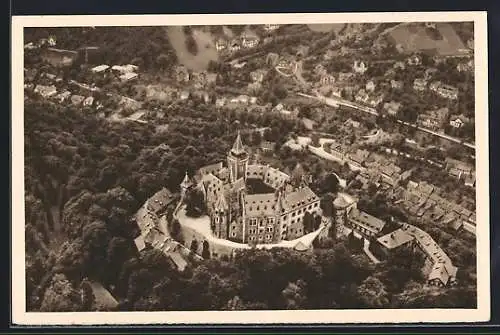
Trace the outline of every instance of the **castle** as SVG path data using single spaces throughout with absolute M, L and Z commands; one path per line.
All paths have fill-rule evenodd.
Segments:
M 241 243 L 256 244 L 277 243 L 284 240 L 293 240 L 306 234 L 303 219 L 305 213 L 320 214 L 320 199 L 306 184 L 303 172 L 299 164 L 290 175 L 267 165 L 249 163 L 249 155 L 243 145 L 239 131 L 237 137 L 227 156 L 226 165 L 221 162 L 203 167 L 198 170 L 195 177 L 196 182 L 194 184 L 187 175 L 181 184 L 181 192 L 183 196 L 190 187 L 197 187 L 203 194 L 210 220 L 211 230 L 216 237 Z M 263 183 L 268 190 L 266 194 L 253 192 L 249 184 L 252 180 Z

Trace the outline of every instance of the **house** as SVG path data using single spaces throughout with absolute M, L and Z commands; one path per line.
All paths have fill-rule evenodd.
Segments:
M 138 75 L 137 73 L 131 72 L 127 72 L 119 76 L 120 80 L 123 82 L 127 82 L 132 80 L 137 79 Z
M 261 83 L 264 79 L 264 78 L 267 73 L 267 71 L 260 69 L 258 70 L 252 71 L 250 74 L 252 81 Z
M 110 70 L 123 74 L 134 72 L 138 70 L 138 66 L 130 64 L 126 64 L 128 65 L 113 65 Z
M 397 184 L 401 179 L 401 168 L 398 166 L 391 163 L 392 164 L 385 165 L 381 167 L 379 171 L 383 181 L 387 183 L 392 186 L 396 186 Z
M 360 74 L 364 74 L 367 70 L 368 68 L 365 62 L 361 61 L 355 60 L 353 66 L 353 71 L 356 73 Z
M 91 72 L 94 73 L 101 73 L 107 70 L 108 68 L 109 70 L 109 66 L 107 65 L 101 65 L 91 68 Z
M 458 99 L 458 88 L 450 85 L 442 84 L 438 87 L 437 91 L 438 92 L 436 93 L 442 97 L 449 99 L 454 100 Z
M 416 78 L 413 83 L 413 86 L 414 90 L 419 91 L 424 91 L 427 87 L 427 80 L 426 80 L 422 78 Z
M 224 97 L 220 98 L 217 98 L 215 102 L 216 107 L 222 107 L 226 104 L 226 100 L 228 100 Z
M 435 68 L 427 68 L 424 73 L 424 79 L 429 80 L 430 80 L 437 71 L 437 69 Z
M 369 158 L 370 152 L 366 150 L 362 149 L 358 149 L 353 153 L 349 153 L 348 157 L 351 164 L 357 167 L 362 167 L 364 162 Z
M 56 94 L 57 92 L 57 90 L 55 86 L 53 85 L 49 86 L 41 85 L 37 85 L 34 90 L 34 92 L 40 94 L 42 97 L 47 98 L 48 98 Z
M 85 97 L 80 95 L 72 95 L 71 98 L 71 103 L 76 106 L 80 105 L 85 99 Z
M 392 80 L 391 81 L 391 88 L 394 89 L 399 90 L 403 88 L 403 83 L 402 81 Z
M 400 61 L 396 62 L 395 62 L 393 66 L 394 69 L 398 69 L 405 70 L 406 66 L 404 62 Z
M 306 118 L 302 118 L 302 123 L 307 130 L 313 130 L 316 122 L 313 120 Z
M 471 187 L 475 187 L 475 182 L 476 180 L 475 173 L 469 173 L 471 174 L 467 174 L 465 178 L 465 185 Z
M 379 234 L 382 230 L 386 223 L 382 220 L 375 217 L 356 208 L 352 208 L 349 213 L 347 223 L 351 228 L 364 236 L 369 237 L 373 237 Z
M 457 71 L 460 72 L 473 72 L 474 70 L 474 62 L 472 59 L 467 62 L 462 62 L 458 64 L 457 65 Z
M 329 89 L 331 89 L 331 95 L 337 97 L 342 97 L 342 92 L 343 92 L 342 88 L 341 88 L 337 86 L 333 86 Z
M 370 98 L 368 94 L 364 89 L 360 89 L 356 95 L 355 97 L 355 101 L 363 103 L 367 103 L 369 99 Z
M 336 53 L 334 50 L 328 49 L 323 56 L 323 59 L 327 61 L 331 60 L 335 57 Z
M 332 85 L 334 84 L 336 80 L 334 76 L 333 75 L 325 74 L 327 75 L 323 75 L 320 81 L 321 85 L 327 86 Z
M 229 50 L 232 52 L 235 52 L 240 50 L 241 49 L 241 45 L 239 40 L 235 39 L 234 39 L 230 42 L 229 46 Z
M 357 129 L 358 128 L 360 127 L 361 123 L 357 121 L 353 120 L 350 117 L 349 119 L 345 121 L 344 125 L 352 127 Z
M 416 66 L 421 64 L 421 58 L 417 55 L 411 55 L 407 60 L 407 64 L 411 66 Z
M 382 251 L 383 256 L 387 257 L 391 253 L 397 252 L 402 249 L 405 248 L 411 249 L 412 245 L 413 245 L 414 237 L 406 232 L 406 231 L 402 229 L 399 229 L 380 237 L 376 240 L 377 244 L 381 248 L 375 248 Z
M 458 129 L 462 127 L 463 127 L 463 125 L 470 122 L 470 119 L 462 115 L 455 115 L 450 117 L 450 121 L 449 122 L 450 126 L 451 126 Z
M 338 76 L 338 80 L 341 82 L 345 82 L 351 80 L 353 78 L 354 74 L 351 72 L 340 72 Z
M 441 128 L 445 121 L 448 115 L 448 108 L 445 107 L 435 110 L 426 111 L 425 113 L 418 115 L 417 119 L 417 123 L 421 125 L 426 128 L 435 130 Z
M 189 99 L 190 95 L 190 92 L 186 91 L 182 91 L 181 93 L 180 91 L 180 96 L 178 97 L 182 100 L 186 100 Z
M 441 85 L 441 82 L 439 81 L 434 81 L 430 83 L 429 88 L 432 91 L 437 93 L 438 90 Z
M 366 83 L 365 88 L 367 92 L 373 92 L 375 90 L 376 86 L 376 84 L 371 80 Z
M 388 78 L 393 77 L 397 74 L 396 73 L 395 69 L 391 68 L 390 68 L 385 72 L 384 77 Z
M 296 54 L 297 57 L 306 57 L 309 52 L 309 47 L 305 45 L 302 45 L 298 46 Z
M 187 68 L 181 65 L 176 67 L 175 72 L 176 80 L 179 82 L 187 82 L 190 80 L 190 76 L 189 72 Z
M 228 44 L 227 40 L 223 39 L 218 39 L 215 44 L 215 47 L 217 51 L 222 51 L 226 49 L 228 45 Z
M 258 36 L 252 34 L 246 33 L 244 33 L 241 38 L 241 45 L 245 48 L 251 48 L 255 47 L 259 44 L 260 40 L 258 37 Z
M 274 142 L 266 141 L 262 141 L 260 145 L 260 149 L 265 152 L 270 152 L 274 151 L 275 147 L 276 144 Z
M 384 94 L 378 94 L 380 95 L 373 96 L 369 98 L 368 104 L 372 107 L 377 107 L 382 102 L 384 98 Z
M 387 114 L 394 116 L 396 116 L 401 107 L 401 103 L 393 101 L 389 102 L 388 102 L 383 105 L 383 110 L 387 112 Z
M 323 76 L 327 74 L 327 71 L 325 67 L 320 63 L 321 64 L 317 64 L 314 69 L 314 73 L 318 75 Z
M 342 160 L 346 159 L 349 149 L 349 147 L 343 144 L 337 142 L 333 142 L 332 144 L 331 142 L 329 149 L 329 153 L 339 159 Z
M 67 99 L 71 96 L 71 92 L 66 90 L 66 91 L 63 92 L 55 96 L 54 99 L 60 103 L 64 102 Z
M 264 26 L 264 30 L 268 32 L 271 32 L 276 30 L 281 26 L 278 24 L 265 24 Z
M 87 97 L 83 102 L 83 105 L 84 107 L 88 107 L 92 106 L 94 102 L 94 98 L 91 96 Z
M 446 169 L 449 173 L 458 178 L 461 178 L 463 174 L 465 176 L 474 174 L 473 173 L 474 168 L 471 164 L 450 158 L 446 158 Z
M 247 88 L 248 92 L 250 93 L 254 93 L 254 94 L 260 91 L 262 87 L 262 83 L 260 82 L 251 82 L 253 83 L 248 83 Z

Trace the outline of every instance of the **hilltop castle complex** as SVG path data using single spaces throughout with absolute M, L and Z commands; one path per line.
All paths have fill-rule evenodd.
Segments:
M 305 213 L 320 214 L 320 199 L 306 184 L 300 166 L 296 167 L 291 176 L 279 170 L 266 165 L 256 164 L 249 164 L 249 155 L 243 145 L 239 132 L 237 138 L 227 156 L 226 165 L 222 162 L 201 168 L 196 174 L 194 184 L 187 175 L 180 186 L 183 194 L 191 187 L 197 187 L 203 194 L 210 219 L 210 225 L 213 233 L 216 237 L 242 243 L 256 244 L 275 243 L 285 240 L 297 239 L 305 234 L 303 219 Z M 264 192 L 257 192 L 248 185 L 255 182 L 260 183 L 264 187 Z

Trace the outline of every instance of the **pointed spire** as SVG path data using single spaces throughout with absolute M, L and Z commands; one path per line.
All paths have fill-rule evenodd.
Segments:
M 221 193 L 218 198 L 216 204 L 215 203 L 216 210 L 223 211 L 227 210 L 228 208 L 228 206 L 225 198 L 223 194 Z
M 190 178 L 189 177 L 187 171 L 185 172 L 185 176 L 181 184 L 182 187 L 186 187 L 186 188 L 190 186 L 191 184 Z
M 237 135 L 237 136 L 235 141 L 231 150 L 232 153 L 236 155 L 239 155 L 246 152 L 242 143 L 240 132 L 239 129 Z

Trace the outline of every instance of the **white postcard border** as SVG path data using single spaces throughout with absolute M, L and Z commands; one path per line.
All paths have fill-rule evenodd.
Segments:
M 140 324 L 245 324 L 364 323 L 477 322 L 490 320 L 489 175 L 487 37 L 486 12 L 395 12 L 389 13 L 270 14 L 148 15 L 74 16 L 13 16 L 12 21 L 12 198 L 12 234 L 11 238 L 12 256 L 12 323 L 18 325 L 117 325 Z M 107 312 L 52 313 L 26 312 L 24 208 L 24 155 L 23 106 L 24 102 L 23 75 L 23 27 L 117 26 L 196 25 L 225 24 L 258 24 L 273 23 L 282 24 L 299 23 L 308 24 L 315 23 L 412 22 L 474 21 L 475 99 L 476 117 L 476 176 L 477 230 L 476 234 L 477 252 L 477 309 L 403 309 L 367 310 L 311 310 L 289 311 L 215 311 L 193 312 Z

